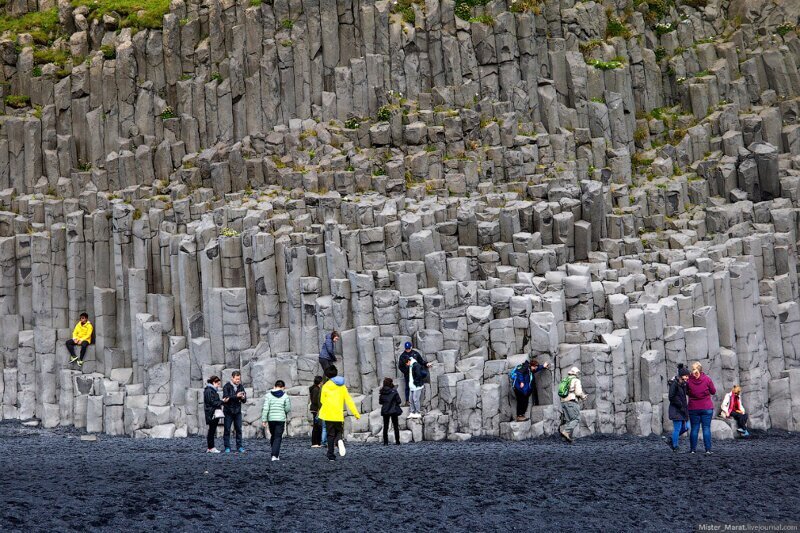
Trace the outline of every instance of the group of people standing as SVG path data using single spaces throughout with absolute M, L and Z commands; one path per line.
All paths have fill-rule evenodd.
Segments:
M 313 417 L 312 446 L 316 448 L 322 447 L 322 440 L 327 436 L 327 458 L 332 461 L 337 460 L 333 449 L 338 446 L 339 456 L 347 454 L 344 442 L 344 411 L 345 405 L 358 420 L 361 416 L 345 384 L 336 367 L 331 364 L 325 370 L 326 381 L 320 376 L 316 377 L 310 391 L 310 412 Z M 224 453 L 231 453 L 231 429 L 236 433 L 236 449 L 240 454 L 245 452 L 242 435 L 242 405 L 248 400 L 241 382 L 241 375 L 239 371 L 234 371 L 231 376 L 231 380 L 222 387 L 222 399 L 219 395 L 221 380 L 217 375 L 209 378 L 204 394 L 205 419 L 208 425 L 207 442 L 207 453 L 221 453 L 215 446 L 215 439 L 219 421 L 224 419 Z M 270 435 L 271 461 L 279 461 L 282 439 L 292 405 L 284 380 L 277 380 L 274 386 L 265 396 L 261 414 L 262 426 Z
M 344 439 L 344 411 L 346 407 L 358 420 L 361 416 L 336 366 L 335 347 L 341 336 L 333 330 L 325 339 L 320 351 L 319 360 L 324 376 L 316 376 L 309 390 L 309 412 L 312 419 L 311 447 L 321 448 L 326 444 L 328 460 L 336 461 L 335 448 L 342 457 L 346 454 Z M 682 364 L 678 365 L 677 373 L 669 382 L 669 417 L 673 422 L 672 437 L 665 440 L 673 451 L 677 451 L 680 435 L 690 432 L 690 452 L 695 454 L 701 428 L 706 454 L 711 454 L 711 422 L 714 412 L 712 397 L 717 392 L 713 382 L 704 372 L 700 362 L 691 364 L 691 371 Z M 383 419 L 383 444 L 388 445 L 389 425 L 393 427 L 395 444 L 400 444 L 399 418 L 405 405 L 410 407 L 409 419 L 422 417 L 422 395 L 432 365 L 407 341 L 398 359 L 398 368 L 404 379 L 405 404 L 403 403 L 392 378 L 385 377 L 378 395 Z M 234 371 L 229 382 L 222 387 L 222 397 L 219 396 L 221 378 L 211 376 L 204 392 L 205 417 L 208 424 L 207 449 L 208 453 L 221 453 L 215 446 L 215 437 L 220 420 L 224 420 L 224 452 L 231 453 L 231 431 L 235 431 L 237 451 L 244 453 L 242 434 L 242 405 L 248 401 L 239 371 Z M 284 381 L 278 380 L 265 397 L 262 410 L 262 426 L 270 433 L 271 461 L 279 461 L 282 439 L 292 404 Z M 559 384 L 557 393 L 561 401 L 562 422 L 558 433 L 570 443 L 580 420 L 580 402 L 587 397 L 582 387 L 579 367 L 572 366 Z M 509 376 L 516 401 L 516 422 L 525 421 L 529 403 L 539 404 L 535 375 L 549 367 L 549 363 L 540 364 L 535 358 L 514 366 Z M 741 397 L 741 387 L 736 384 L 723 400 L 720 417 L 735 419 L 742 437 L 750 436 L 747 426 L 748 418 Z
M 698 362 L 691 364 L 691 371 L 682 364 L 678 364 L 677 373 L 669 382 L 669 417 L 673 422 L 673 434 L 666 442 L 674 452 L 678 451 L 680 436 L 688 431 L 690 435 L 690 453 L 695 454 L 701 428 L 702 430 L 705 454 L 712 455 L 711 424 L 714 413 L 712 396 L 716 394 L 716 388 L 710 377 L 703 372 L 703 366 Z M 741 398 L 741 386 L 734 385 L 731 391 L 725 395 L 720 412 L 721 418 L 733 418 L 737 424 L 737 431 L 744 437 L 748 437 L 750 433 L 747 427 L 748 417 Z
M 236 448 L 240 453 L 244 452 L 242 432 L 242 405 L 247 402 L 246 392 L 241 382 L 241 372 L 233 371 L 229 382 L 222 387 L 222 399 L 219 395 L 221 380 L 218 376 L 212 376 L 208 379 L 204 394 L 204 412 L 206 421 L 208 425 L 207 440 L 207 452 L 212 453 L 221 453 L 215 446 L 215 437 L 220 420 L 224 420 L 224 448 L 226 453 L 231 453 L 231 429 L 235 430 L 236 442 Z

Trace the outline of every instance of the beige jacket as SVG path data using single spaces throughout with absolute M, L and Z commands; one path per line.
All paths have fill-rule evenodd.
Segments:
M 562 398 L 562 402 L 576 401 L 581 400 L 586 398 L 587 396 L 583 391 L 581 381 L 576 375 L 570 384 L 570 392 L 566 397 Z

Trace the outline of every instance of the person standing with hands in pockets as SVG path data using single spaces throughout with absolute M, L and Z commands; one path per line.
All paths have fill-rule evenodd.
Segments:
M 282 380 L 277 380 L 273 389 L 269 392 L 265 398 L 262 410 L 262 426 L 265 427 L 269 426 L 272 461 L 278 461 L 282 439 L 288 414 L 291 409 L 291 401 L 285 390 L 285 382 Z
M 243 446 L 242 433 L 242 404 L 246 403 L 247 399 L 243 385 L 241 383 L 241 374 L 238 370 L 232 372 L 231 378 L 230 382 L 226 383 L 223 388 L 223 393 L 224 433 L 223 435 L 224 439 L 225 453 L 230 453 L 230 439 L 231 425 L 236 432 L 236 441 L 238 452 L 242 454 L 245 450 Z

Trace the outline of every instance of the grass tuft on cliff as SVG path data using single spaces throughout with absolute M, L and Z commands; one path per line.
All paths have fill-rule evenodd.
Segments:
M 25 33 L 30 33 L 37 44 L 44 45 L 50 44 L 58 37 L 61 32 L 61 27 L 59 23 L 57 8 L 53 8 L 43 11 L 33 12 L 18 16 L 14 16 L 6 13 L 0 14 L 0 35 L 9 32 L 12 39 L 15 39 L 18 34 Z
M 163 22 L 163 16 L 169 12 L 170 0 L 72 0 L 72 6 L 76 8 L 84 5 L 89 11 L 89 19 L 102 20 L 104 15 L 117 13 L 120 27 L 130 27 L 138 30 L 162 28 Z M 4 12 L 0 16 L 0 35 L 8 33 L 10 38 L 15 39 L 17 35 L 24 33 L 31 34 L 36 44 L 43 46 L 51 45 L 56 38 L 66 36 L 58 18 L 58 11 L 56 7 L 46 10 L 33 12 L 18 16 L 13 16 Z
M 163 16 L 169 12 L 170 0 L 72 0 L 72 7 L 84 6 L 89 9 L 89 18 L 101 20 L 104 15 L 116 13 L 119 17 L 121 27 L 130 27 L 136 29 L 154 29 L 161 28 L 163 23 Z

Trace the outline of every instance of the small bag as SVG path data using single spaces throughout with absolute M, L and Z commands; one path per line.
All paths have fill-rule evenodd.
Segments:
M 223 409 L 217 409 L 214 411 L 213 418 L 216 419 L 222 419 L 224 418 L 224 414 L 222 410 Z

